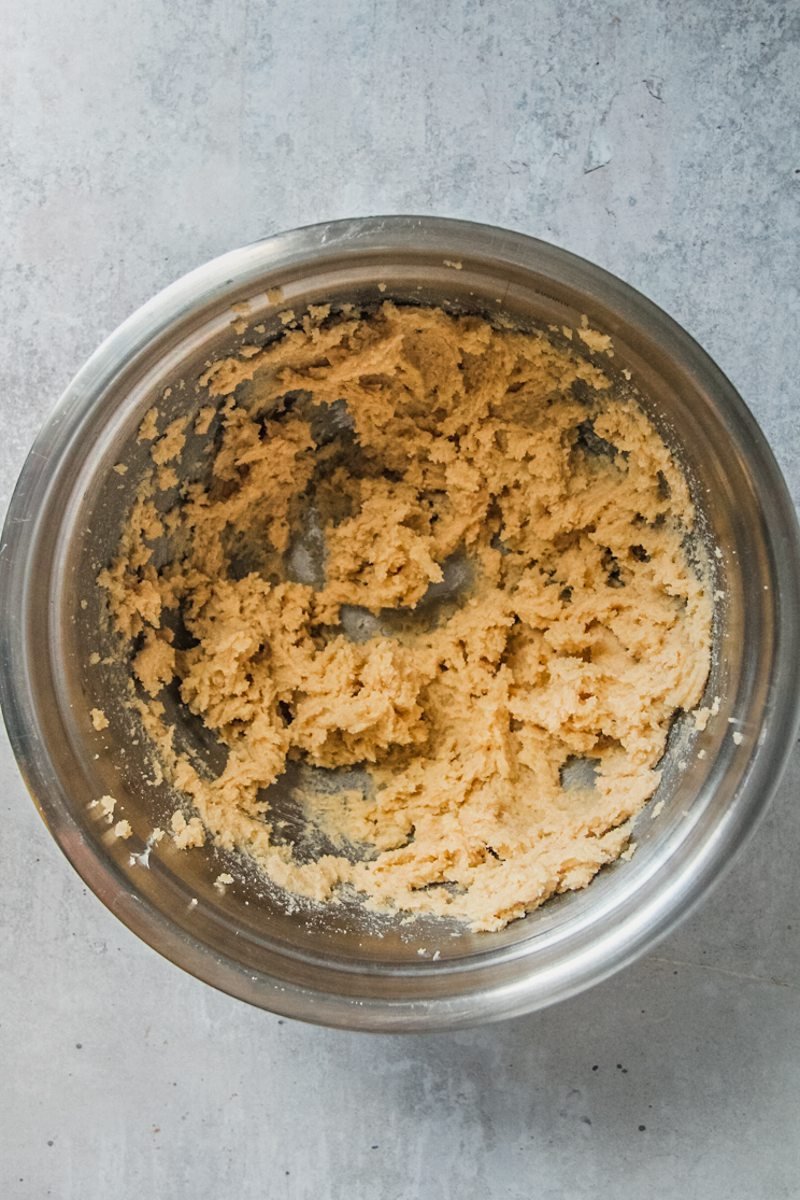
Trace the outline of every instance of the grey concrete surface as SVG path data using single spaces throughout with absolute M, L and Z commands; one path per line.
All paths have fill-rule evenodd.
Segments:
M 31 438 L 63 386 L 101 337 L 160 286 L 217 252 L 278 229 L 336 216 L 403 211 L 457 215 L 516 227 L 585 254 L 639 287 L 686 326 L 734 379 L 763 425 L 800 501 L 798 201 L 800 197 L 800 8 L 770 1 L 551 2 L 224 0 L 182 5 L 173 0 L 2 0 L 0 94 L 0 401 L 3 405 L 0 496 L 4 507 Z M 205 1198 L 584 1198 L 701 1197 L 735 1200 L 800 1196 L 800 867 L 800 755 L 798 751 L 768 818 L 711 898 L 651 956 L 582 998 L 515 1022 L 452 1035 L 368 1038 L 306 1027 L 252 1011 L 183 975 L 129 935 L 82 886 L 41 827 L 4 742 L 0 764 L 3 876 L 0 917 L 0 1196 L 97 1200 L 154 1196 Z

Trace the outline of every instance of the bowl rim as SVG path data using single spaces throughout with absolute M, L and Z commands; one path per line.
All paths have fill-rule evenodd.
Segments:
M 780 780 L 800 725 L 796 664 L 800 659 L 800 530 L 785 481 L 763 433 L 739 394 L 710 357 L 680 325 L 630 285 L 587 260 L 547 242 L 495 226 L 441 217 L 390 215 L 324 222 L 278 233 L 220 255 L 177 279 L 140 307 L 101 343 L 68 385 L 40 431 L 22 469 L 8 507 L 0 548 L 0 700 L 12 749 L 34 803 L 64 854 L 85 882 L 123 923 L 156 951 L 197 978 L 233 996 L 283 1015 L 332 1026 L 389 1031 L 452 1028 L 518 1015 L 571 996 L 604 979 L 642 954 L 695 907 L 755 826 Z M 188 312 L 237 295 L 248 282 L 331 251 L 399 251 L 412 237 L 448 248 L 452 254 L 473 252 L 545 274 L 554 269 L 608 306 L 622 300 L 648 327 L 648 334 L 669 348 L 731 414 L 748 440 L 762 499 L 769 499 L 769 526 L 779 599 L 767 720 L 743 770 L 736 804 L 720 823 L 685 853 L 674 876 L 660 884 L 641 907 L 571 957 L 540 972 L 460 994 L 414 999 L 360 998 L 312 989 L 251 971 L 192 936 L 148 900 L 121 886 L 112 862 L 97 855 L 57 796 L 54 766 L 39 732 L 35 703 L 25 672 L 19 670 L 30 650 L 21 602 L 35 532 L 28 518 L 46 503 L 50 463 L 64 450 L 73 429 L 89 415 L 96 400 L 131 361 Z

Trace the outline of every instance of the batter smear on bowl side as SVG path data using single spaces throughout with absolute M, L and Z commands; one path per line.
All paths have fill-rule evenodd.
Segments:
M 152 443 L 152 466 L 140 487 L 113 563 L 99 575 L 123 652 L 131 661 L 136 702 L 165 774 L 186 800 L 173 819 L 173 836 L 186 848 L 209 839 L 247 854 L 278 885 L 310 900 L 330 901 L 344 884 L 359 891 L 367 907 L 459 917 L 476 930 L 495 930 L 560 892 L 583 887 L 628 846 L 632 819 L 655 790 L 671 720 L 699 702 L 710 669 L 710 583 L 686 555 L 696 516 L 685 478 L 647 416 L 598 363 L 608 340 L 588 328 L 552 336 L 494 328 L 481 319 L 386 303 L 370 315 L 315 308 L 270 343 L 213 363 L 201 379 L 200 412 L 160 430 L 152 409 L 139 434 Z M 301 771 L 303 813 L 333 851 L 308 858 L 278 835 L 269 790 L 288 770 Z M 179 700 L 225 747 L 219 772 L 178 749 L 161 689 Z M 176 488 L 186 443 L 203 435 L 208 441 L 208 471 Z M 347 767 L 356 785 L 329 788 Z

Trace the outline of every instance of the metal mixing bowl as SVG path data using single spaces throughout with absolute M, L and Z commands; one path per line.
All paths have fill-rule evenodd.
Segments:
M 776 463 L 749 410 L 712 361 L 670 318 L 622 282 L 570 253 L 517 234 L 458 221 L 393 217 L 337 222 L 282 234 L 225 255 L 179 280 L 134 314 L 93 355 L 66 391 L 30 453 L 12 500 L 3 536 L 0 582 L 2 701 L 10 738 L 25 780 L 53 836 L 87 884 L 124 923 L 159 952 L 203 980 L 246 1001 L 292 1017 L 358 1029 L 402 1030 L 457 1026 L 519 1014 L 564 998 L 606 977 L 646 949 L 692 906 L 731 858 L 769 799 L 793 741 L 798 719 L 797 664 L 800 654 L 800 553 L 796 518 Z M 582 316 L 614 339 L 614 366 L 630 370 L 651 415 L 686 469 L 709 544 L 718 547 L 713 669 L 706 696 L 720 698 L 720 714 L 700 733 L 687 720 L 670 741 L 657 816 L 651 804 L 636 823 L 636 855 L 604 870 L 586 890 L 558 898 L 497 934 L 472 934 L 443 921 L 368 918 L 358 905 L 340 904 L 321 912 L 291 904 L 255 877 L 220 894 L 212 882 L 229 861 L 213 847 L 180 854 L 168 840 L 144 854 L 148 832 L 176 806 L 168 785 L 154 783 L 146 750 L 121 702 L 124 668 L 89 665 L 91 653 L 104 650 L 97 570 L 109 560 L 148 449 L 135 441 L 142 414 L 155 402 L 167 419 L 183 410 L 191 391 L 161 394 L 179 379 L 195 380 L 206 362 L 238 345 L 234 305 L 248 304 L 247 322 L 277 329 L 279 310 L 328 301 L 370 304 L 387 297 L 503 316 L 522 326 L 544 322 L 575 327 Z M 112 793 L 135 832 L 127 842 L 113 838 L 92 801 Z M 88 716 L 93 706 L 105 709 L 111 726 L 98 734 Z

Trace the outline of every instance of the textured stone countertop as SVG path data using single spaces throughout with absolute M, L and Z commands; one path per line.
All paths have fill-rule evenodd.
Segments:
M 497 223 L 544 237 L 599 262 L 645 292 L 694 334 L 737 385 L 767 432 L 797 502 L 800 498 L 798 207 L 800 200 L 800 16 L 796 5 L 770 2 L 500 2 L 215 0 L 193 5 L 166 0 L 31 0 L 12 6 L 2 29 L 0 224 L 0 371 L 6 430 L 0 442 L 0 500 L 3 510 L 34 433 L 72 374 L 104 335 L 159 287 L 218 252 L 276 230 L 324 219 L 377 212 L 439 213 Z M 799 1195 L 800 991 L 800 754 L 797 750 L 768 818 L 710 898 L 650 956 L 598 988 L 554 1009 L 505 1024 L 446 1035 L 365 1037 L 308 1027 L 247 1008 L 184 975 L 129 934 L 81 884 L 40 823 L 3 738 L 0 751 L 4 884 L 0 926 L 0 1195 L 7 1197 L 114 1200 L 143 1197 L 437 1200 L 454 1197 L 752 1200 Z

